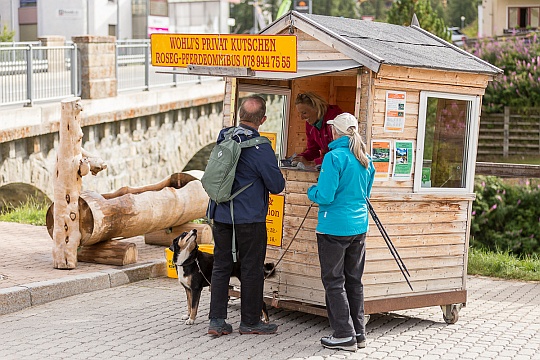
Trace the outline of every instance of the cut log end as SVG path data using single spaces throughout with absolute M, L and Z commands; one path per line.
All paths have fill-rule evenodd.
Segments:
M 78 261 L 110 265 L 121 266 L 132 264 L 137 262 L 138 255 L 138 251 L 135 243 L 113 240 L 107 240 L 94 245 L 83 246 L 78 249 L 77 255 Z

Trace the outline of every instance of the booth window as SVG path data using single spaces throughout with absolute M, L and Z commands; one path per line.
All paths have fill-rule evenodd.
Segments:
M 286 154 L 285 146 L 287 143 L 285 130 L 287 127 L 287 120 L 289 117 L 289 108 L 290 90 L 285 88 L 244 84 L 238 84 L 238 107 L 245 98 L 252 95 L 256 95 L 260 96 L 266 100 L 266 113 L 267 119 L 263 125 L 259 129 L 260 134 L 266 136 L 271 140 L 277 159 L 282 159 L 283 154 Z M 238 124 L 239 119 L 236 120 Z
M 476 155 L 478 120 L 479 98 L 475 96 L 428 92 L 421 92 L 420 96 L 417 153 L 414 184 L 415 192 L 454 192 L 460 189 L 467 192 L 473 192 L 474 176 L 474 163 Z

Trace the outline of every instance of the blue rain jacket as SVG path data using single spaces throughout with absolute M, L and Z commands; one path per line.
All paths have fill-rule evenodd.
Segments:
M 371 158 L 367 169 L 359 162 L 349 149 L 349 137 L 343 136 L 329 143 L 330 152 L 326 154 L 323 160 L 317 185 L 310 186 L 307 193 L 309 199 L 319 205 L 317 232 L 337 236 L 350 236 L 365 233 L 368 229 L 368 212 L 366 200 L 370 195 L 374 179 L 375 171 Z
M 278 166 L 275 154 L 270 144 L 265 143 L 263 144 L 243 149 L 238 162 L 231 194 L 255 180 L 254 183 L 233 199 L 234 203 L 234 224 L 240 224 L 262 222 L 266 222 L 266 218 L 268 210 L 269 193 L 276 194 L 282 192 L 285 186 L 285 180 Z M 230 202 L 217 204 L 213 201 L 209 202 L 208 216 L 218 222 L 232 224 L 230 209 Z M 240 123 L 239 127 L 245 128 L 246 134 L 240 134 L 241 140 L 246 140 L 261 135 L 253 128 Z M 221 130 L 216 143 L 219 143 L 224 140 L 224 135 L 229 128 Z

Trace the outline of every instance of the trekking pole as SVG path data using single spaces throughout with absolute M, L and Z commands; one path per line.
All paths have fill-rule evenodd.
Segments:
M 267 276 L 273 272 L 277 267 L 290 247 L 292 243 L 296 237 L 301 228 L 309 213 L 314 203 L 313 201 L 309 206 L 309 207 L 297 230 L 287 247 L 277 262 L 274 266 L 272 270 L 269 272 Z
M 370 213 L 382 236 L 386 244 L 395 260 L 407 283 L 412 291 L 414 291 L 412 286 L 407 276 L 407 274 L 410 278 L 410 274 L 391 240 L 377 215 L 373 207 L 368 198 L 366 198 L 366 202 Z

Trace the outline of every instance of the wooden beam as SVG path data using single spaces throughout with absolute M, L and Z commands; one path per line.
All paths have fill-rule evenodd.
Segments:
M 540 178 L 540 165 L 533 165 L 505 163 L 477 162 L 476 165 L 476 175 L 489 175 L 501 177 L 514 178 Z

